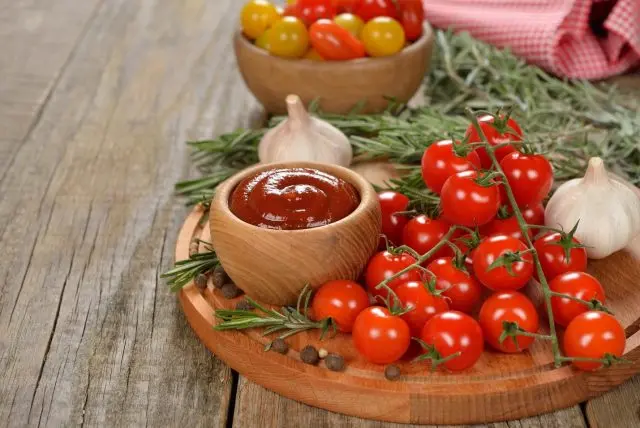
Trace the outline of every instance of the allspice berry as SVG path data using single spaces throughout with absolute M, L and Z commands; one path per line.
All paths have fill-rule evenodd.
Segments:
M 395 380 L 399 378 L 401 374 L 400 368 L 396 365 L 393 364 L 386 366 L 384 371 L 385 377 L 389 380 Z
M 242 299 L 236 303 L 235 309 L 237 310 L 241 310 L 248 311 L 255 309 L 253 305 L 248 301 L 246 299 Z
M 318 363 L 319 359 L 319 355 L 317 350 L 313 345 L 308 345 L 304 347 L 300 353 L 300 357 L 303 362 L 307 364 L 314 365 Z
M 222 286 L 221 291 L 225 299 L 232 299 L 237 297 L 241 295 L 242 294 L 242 290 L 241 290 L 233 283 L 227 283 Z
M 345 362 L 343 357 L 339 354 L 331 353 L 326 356 L 324 360 L 326 366 L 329 370 L 336 371 L 342 371 L 345 366 Z
M 271 350 L 272 350 L 279 353 L 284 355 L 288 352 L 289 348 L 288 344 L 281 338 L 277 338 L 272 342 L 271 346 Z
M 229 278 L 224 269 L 220 264 L 214 268 L 212 275 L 212 282 L 215 288 L 220 289 L 222 288 L 224 284 L 230 282 Z
M 205 274 L 199 273 L 195 278 L 194 282 L 196 286 L 199 290 L 205 290 L 207 287 L 208 278 Z

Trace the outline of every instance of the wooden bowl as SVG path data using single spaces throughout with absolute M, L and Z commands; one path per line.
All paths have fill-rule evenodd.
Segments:
M 376 58 L 365 58 L 348 61 L 331 61 L 322 62 L 303 59 L 286 59 L 272 56 L 266 51 L 255 46 L 238 31 L 235 35 L 235 50 L 238 66 L 248 88 L 270 113 L 281 114 L 286 112 L 285 97 L 290 94 L 298 94 L 306 106 L 314 99 L 319 99 L 321 108 L 324 112 L 344 114 L 350 111 L 360 102 L 366 102 L 362 110 L 363 114 L 382 112 L 388 105 L 388 100 L 384 97 L 391 97 L 401 102 L 408 102 L 419 88 L 430 65 L 434 35 L 431 25 L 425 24 L 422 37 L 399 53 L 393 56 Z
M 211 206 L 210 223 L 211 235 L 215 251 L 224 268 L 234 283 L 252 298 L 269 304 L 282 305 L 294 303 L 306 283 L 315 288 L 327 281 L 337 279 L 356 279 L 377 247 L 381 228 L 381 213 L 376 193 L 371 185 L 360 175 L 344 167 L 308 162 L 287 162 L 259 165 L 245 170 L 230 178 L 217 189 Z M 261 228 L 242 221 L 231 212 L 229 206 L 230 195 L 240 181 L 259 172 L 274 168 L 286 168 L 305 167 L 318 169 L 351 183 L 359 193 L 361 202 L 354 212 L 337 222 L 321 227 L 299 230 L 276 230 Z

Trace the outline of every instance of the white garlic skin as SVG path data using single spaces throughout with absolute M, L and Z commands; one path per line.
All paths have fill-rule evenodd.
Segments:
M 628 185 L 609 176 L 600 158 L 591 158 L 584 178 L 570 180 L 559 187 L 549 201 L 545 211 L 545 225 L 552 227 L 561 227 L 568 232 L 579 219 L 579 226 L 574 236 L 583 244 L 587 246 L 586 250 L 589 258 L 598 259 L 604 258 L 625 247 L 640 231 L 640 199 Z
M 351 145 L 347 137 L 339 130 L 327 122 L 309 115 L 298 95 L 289 95 L 286 99 L 288 114 L 288 118 L 266 133 L 260 142 L 258 148 L 258 154 L 260 162 L 265 163 L 295 161 L 307 161 L 338 165 L 348 167 L 352 160 L 353 155 Z

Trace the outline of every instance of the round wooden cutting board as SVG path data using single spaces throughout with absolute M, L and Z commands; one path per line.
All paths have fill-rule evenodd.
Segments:
M 619 252 L 604 260 L 590 261 L 589 269 L 602 283 L 607 293 L 607 304 L 626 329 L 627 341 L 625 356 L 632 363 L 618 365 L 592 373 L 581 372 L 566 366 L 555 368 L 549 343 L 537 340 L 527 353 L 503 354 L 487 350 L 473 368 L 463 373 L 431 372 L 428 363 L 413 363 L 409 360 L 400 362 L 402 377 L 395 381 L 385 380 L 383 373 L 384 367 L 368 363 L 357 354 L 349 336 L 340 334 L 319 341 L 317 332 L 302 333 L 287 339 L 291 349 L 286 356 L 262 350 L 270 339 L 262 336 L 259 331 L 217 331 L 212 328 L 217 322 L 213 312 L 218 308 L 233 308 L 239 299 L 226 300 L 210 285 L 201 293 L 192 283 L 182 288 L 179 297 L 187 318 L 200 340 L 218 357 L 247 378 L 279 394 L 323 409 L 375 420 L 406 423 L 439 424 L 463 424 L 516 419 L 561 409 L 596 396 L 612 388 L 640 371 L 640 262 L 627 252 Z M 176 260 L 188 259 L 189 243 L 195 238 L 211 241 L 203 210 L 196 208 L 185 221 L 177 242 Z M 341 373 L 329 371 L 322 362 L 317 366 L 307 365 L 300 360 L 299 351 L 308 343 L 343 355 L 348 367 Z

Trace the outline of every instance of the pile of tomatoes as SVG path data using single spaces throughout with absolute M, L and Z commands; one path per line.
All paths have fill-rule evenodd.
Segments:
M 298 0 L 288 1 L 287 7 L 282 9 L 266 0 L 251 0 L 243 8 L 241 14 L 241 25 L 245 36 L 254 41 L 255 45 L 276 56 L 288 58 L 302 58 L 320 61 L 325 60 L 341 61 L 365 57 L 379 57 L 392 55 L 401 51 L 407 44 L 420 38 L 423 30 L 424 11 L 421 0 Z
M 425 150 L 422 161 L 422 176 L 427 187 L 440 196 L 441 214 L 437 217 L 422 215 L 408 218 L 409 198 L 397 192 L 387 191 L 379 193 L 383 219 L 382 232 L 393 245 L 409 247 L 412 251 L 391 247 L 381 250 L 370 259 L 363 276 L 364 287 L 353 281 L 332 281 L 321 286 L 311 302 L 316 319 L 332 317 L 341 331 L 351 333 L 355 347 L 367 361 L 379 364 L 391 363 L 408 355 L 412 338 L 417 338 L 433 361 L 453 371 L 468 369 L 478 361 L 487 344 L 492 350 L 507 353 L 524 352 L 536 339 L 540 326 L 538 308 L 521 290 L 533 278 L 537 278 L 531 252 L 509 205 L 504 187 L 496 178 L 489 155 L 478 143 L 480 139 L 471 125 L 463 142 L 442 141 L 432 144 Z M 563 294 L 551 296 L 551 309 L 556 325 L 565 328 L 562 346 L 565 356 L 582 359 L 571 362 L 578 368 L 591 371 L 602 366 L 601 362 L 588 360 L 622 355 L 625 344 L 624 329 L 613 316 L 572 299 L 605 303 L 605 292 L 599 281 L 585 271 L 587 264 L 586 251 L 570 233 L 537 230 L 535 234 L 530 230 L 529 236 L 538 255 L 542 270 L 552 292 Z M 543 203 L 553 184 L 552 166 L 544 156 L 521 150 L 515 142 L 521 140 L 522 132 L 515 119 L 484 116 L 477 119 L 489 143 L 497 147 L 494 152 L 526 222 L 532 225 L 544 225 Z M 456 230 L 449 240 L 453 245 L 445 245 L 417 268 L 417 256 L 424 255 L 440 243 L 454 225 L 464 226 L 463 230 Z M 389 307 L 390 288 L 404 310 L 396 314 Z M 376 287 L 379 283 L 404 270 L 402 274 L 387 284 L 389 289 Z M 377 296 L 378 302 L 372 306 L 369 295 Z M 546 308 L 542 302 L 539 312 L 546 313 Z

